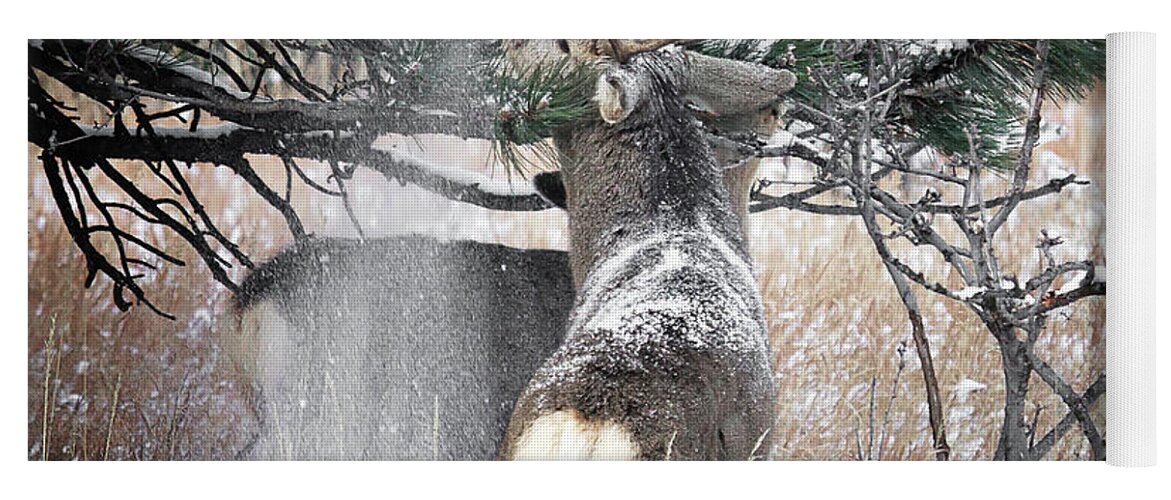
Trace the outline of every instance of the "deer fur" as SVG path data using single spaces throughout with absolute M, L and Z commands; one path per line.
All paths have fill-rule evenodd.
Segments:
M 313 239 L 299 244 L 257 268 L 243 283 L 237 306 L 237 328 L 221 342 L 245 379 L 253 382 L 261 433 L 243 458 L 317 460 L 491 459 L 495 456 L 514 402 L 533 372 L 559 344 L 574 295 L 565 252 L 521 249 L 469 241 L 443 241 L 421 235 L 360 241 L 335 238 Z
M 255 389 L 254 406 L 261 421 L 259 436 L 241 458 L 268 459 L 487 459 L 496 456 L 515 402 L 535 371 L 561 343 L 575 295 L 567 252 L 517 249 L 472 241 L 443 241 L 422 235 L 360 241 L 337 238 L 312 239 L 285 250 L 250 274 L 237 300 L 236 325 L 220 342 Z M 707 115 L 728 131 L 751 126 L 768 135 L 775 120 L 768 103 L 786 88 L 786 73 L 759 68 L 775 82 L 773 88 L 720 88 L 722 92 L 753 97 Z M 735 215 L 744 220 L 757 162 L 753 160 L 723 173 Z M 561 429 L 565 418 L 574 414 L 542 420 L 544 429 Z M 542 47 L 556 51 L 557 41 L 526 41 L 521 47 Z M 581 458 L 625 458 L 620 449 L 616 454 L 586 454 Z M 601 436 L 623 436 L 595 426 Z M 550 189 L 564 187 L 556 176 Z M 563 455 L 574 456 L 568 443 Z
M 432 459 L 433 415 L 419 410 L 396 422 L 401 431 L 375 439 L 364 430 L 382 419 L 371 414 L 378 406 L 363 401 L 369 394 L 404 391 L 413 406 L 423 410 L 440 397 L 439 458 L 465 460 L 494 459 L 517 398 L 534 372 L 561 342 L 575 293 L 567 252 L 550 250 L 525 250 L 472 241 L 447 241 L 415 235 L 359 241 L 341 238 L 316 238 L 285 250 L 249 274 L 238 299 L 233 327 L 221 340 L 244 380 L 254 386 L 253 406 L 261 420 L 260 434 L 242 459 Z M 321 392 L 326 380 L 317 369 L 331 359 L 328 346 L 350 341 L 368 347 L 367 337 L 388 331 L 405 339 L 410 335 L 430 342 L 403 340 L 378 345 L 395 352 L 415 349 L 416 357 L 453 360 L 452 351 L 468 357 L 478 352 L 491 361 L 458 365 L 423 364 L 430 373 L 420 378 L 391 370 L 379 379 L 381 386 L 370 388 L 367 383 L 334 383 L 335 393 Z M 725 171 L 725 180 L 731 193 L 740 193 L 737 211 L 743 218 L 756 162 Z M 374 357 L 334 358 L 332 365 L 353 380 L 358 372 L 384 370 Z M 327 407 L 327 400 L 352 401 L 350 412 L 303 412 L 300 401 Z M 457 389 L 447 382 L 420 388 L 419 381 L 446 381 L 449 369 L 474 379 Z M 349 420 L 346 433 L 333 433 Z M 366 316 L 365 311 L 380 310 L 378 315 Z
M 565 130 L 556 137 L 570 229 L 570 261 L 578 291 L 564 343 L 536 373 L 517 403 L 499 456 L 504 459 L 534 458 L 751 459 L 766 455 L 775 407 L 775 392 L 767 334 L 760 295 L 722 171 L 691 114 L 686 95 L 691 56 L 670 48 L 634 56 L 627 64 L 611 64 L 598 79 L 596 96 L 603 120 Z M 557 183 L 546 178 L 536 183 L 541 193 Z

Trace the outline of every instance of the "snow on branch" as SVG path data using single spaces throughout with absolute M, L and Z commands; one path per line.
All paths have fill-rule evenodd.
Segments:
M 268 67 L 293 67 L 291 63 L 267 63 L 259 66 L 252 91 L 247 94 L 220 84 L 207 72 L 161 56 L 157 50 L 135 45 L 124 46 L 108 41 L 56 40 L 29 45 L 29 65 L 75 90 L 99 101 L 126 102 L 145 97 L 187 105 L 193 105 L 214 116 L 248 127 L 273 131 L 294 132 L 323 129 L 359 130 L 377 133 L 397 133 L 407 135 L 426 133 L 445 133 L 463 137 L 492 138 L 492 114 L 489 102 L 473 92 L 452 92 L 447 95 L 462 98 L 445 102 L 446 106 L 411 104 L 396 97 L 375 95 L 349 98 L 340 92 L 330 101 L 311 101 L 289 98 L 277 98 L 259 95 Z M 117 75 L 103 74 L 115 68 L 121 73 Z
M 968 146 L 965 153 L 955 153 L 939 171 L 912 167 L 912 156 L 924 148 L 897 123 L 902 109 L 896 105 L 919 69 L 888 41 L 852 41 L 849 50 L 857 55 L 848 65 L 836 60 L 818 69 L 812 92 L 839 97 L 820 108 L 806 104 L 797 107 L 802 124 L 778 147 L 753 138 L 724 138 L 739 141 L 742 154 L 764 156 L 766 152 L 783 150 L 785 155 L 807 161 L 818 169 L 811 187 L 783 194 L 765 194 L 766 183 L 753 193 L 753 212 L 781 207 L 820 214 L 860 216 L 875 249 L 905 305 L 923 367 L 936 458 L 949 458 L 943 409 L 921 312 L 912 285 L 964 304 L 980 318 L 1001 349 L 1006 380 L 1005 420 L 995 456 L 1000 459 L 1038 459 L 1071 427 L 1071 419 L 1079 425 L 1095 459 L 1104 459 L 1105 442 L 1087 409 L 1105 388 L 1097 383 L 1080 395 L 1033 349 L 1051 313 L 1085 298 L 1104 295 L 1107 289 L 1092 260 L 1061 262 L 1052 250 L 1064 241 L 1042 230 L 1037 245 L 1044 267 L 1024 284 L 1003 270 L 993 246 L 994 238 L 1022 203 L 1062 193 L 1066 188 L 1089 183 L 1073 174 L 1051 179 L 1037 187 L 1029 187 L 1033 153 L 1039 140 L 1041 106 L 1051 91 L 1053 68 L 1049 41 L 1041 40 L 1018 50 L 1027 54 L 1009 74 L 1020 74 L 1028 96 L 1022 138 L 1003 194 L 986 199 L 983 181 L 993 169 L 985 157 L 987 137 L 975 124 L 958 131 Z M 1038 443 L 1023 411 L 1030 378 L 1035 374 L 1069 407 L 1069 415 Z M 935 281 L 902 260 L 888 242 L 899 239 L 942 255 L 963 284 L 954 288 Z M 939 190 L 931 186 L 919 197 L 906 199 L 879 186 L 881 179 L 891 172 L 926 180 L 927 186 L 946 185 L 962 193 L 960 203 L 944 204 Z M 849 192 L 849 200 L 837 205 L 812 204 L 808 199 L 838 189 Z M 951 220 L 961 233 L 958 239 L 936 229 L 937 217 Z M 1081 276 L 1081 281 L 1058 290 L 1054 286 L 1060 279 Z

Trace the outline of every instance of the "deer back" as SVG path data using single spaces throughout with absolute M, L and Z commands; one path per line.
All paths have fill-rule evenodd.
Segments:
M 635 56 L 628 65 L 614 66 L 599 76 L 597 98 L 603 120 L 575 128 L 557 137 L 570 229 L 570 260 L 579 289 L 565 342 L 537 372 L 517 403 L 501 453 L 501 458 L 617 458 L 748 459 L 767 449 L 775 399 L 768 344 L 759 293 L 720 167 L 687 108 L 684 96 L 687 56 L 678 51 L 666 50 Z
M 237 309 L 241 326 L 232 337 L 229 352 L 256 386 L 261 432 L 249 457 L 263 459 L 485 459 L 494 457 L 514 402 L 532 373 L 560 342 L 574 294 L 565 252 L 521 249 L 469 241 L 442 241 L 420 235 L 370 240 L 316 239 L 294 246 L 255 270 L 245 281 Z

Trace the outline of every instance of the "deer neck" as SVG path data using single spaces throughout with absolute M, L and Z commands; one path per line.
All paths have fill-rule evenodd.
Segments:
M 571 166 L 562 170 L 567 193 L 570 234 L 570 258 L 576 288 L 580 290 L 591 270 L 609 255 L 631 240 L 669 232 L 695 231 L 700 228 L 708 228 L 747 258 L 740 230 L 740 222 L 731 209 L 729 193 L 712 153 L 696 127 L 681 113 L 681 118 L 630 126 L 613 126 L 600 124 L 570 132 L 557 140 L 563 161 Z

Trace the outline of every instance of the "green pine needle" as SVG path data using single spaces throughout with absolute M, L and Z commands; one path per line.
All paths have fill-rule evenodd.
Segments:
M 525 149 L 533 153 L 539 162 L 555 160 L 555 152 L 547 140 L 558 129 L 584 119 L 596 119 L 597 113 L 592 98 L 597 75 L 591 67 L 573 64 L 567 57 L 555 62 L 537 64 L 530 67 L 505 70 L 498 64 L 492 70 L 491 93 L 499 104 L 494 130 L 495 140 L 494 151 L 509 173 L 516 171 L 523 175 L 534 163 L 525 153 Z
M 905 90 L 894 102 L 890 125 L 905 132 L 908 141 L 918 142 L 947 154 L 970 152 L 966 129 L 974 125 L 980 132 L 975 152 L 994 168 L 1011 168 L 1019 147 L 1022 122 L 1031 89 L 1035 49 L 1035 40 L 970 40 L 966 47 L 941 53 L 928 51 L 907 68 Z M 789 69 L 798 76 L 797 86 L 786 95 L 787 99 L 818 109 L 840 97 L 825 95 L 812 78 L 818 69 L 831 69 L 836 76 L 865 72 L 867 54 L 851 41 L 815 40 L 706 40 L 690 44 L 689 48 L 711 56 L 729 58 Z M 1048 63 L 1050 81 L 1047 98 L 1055 100 L 1080 99 L 1105 78 L 1105 40 L 1052 40 Z

